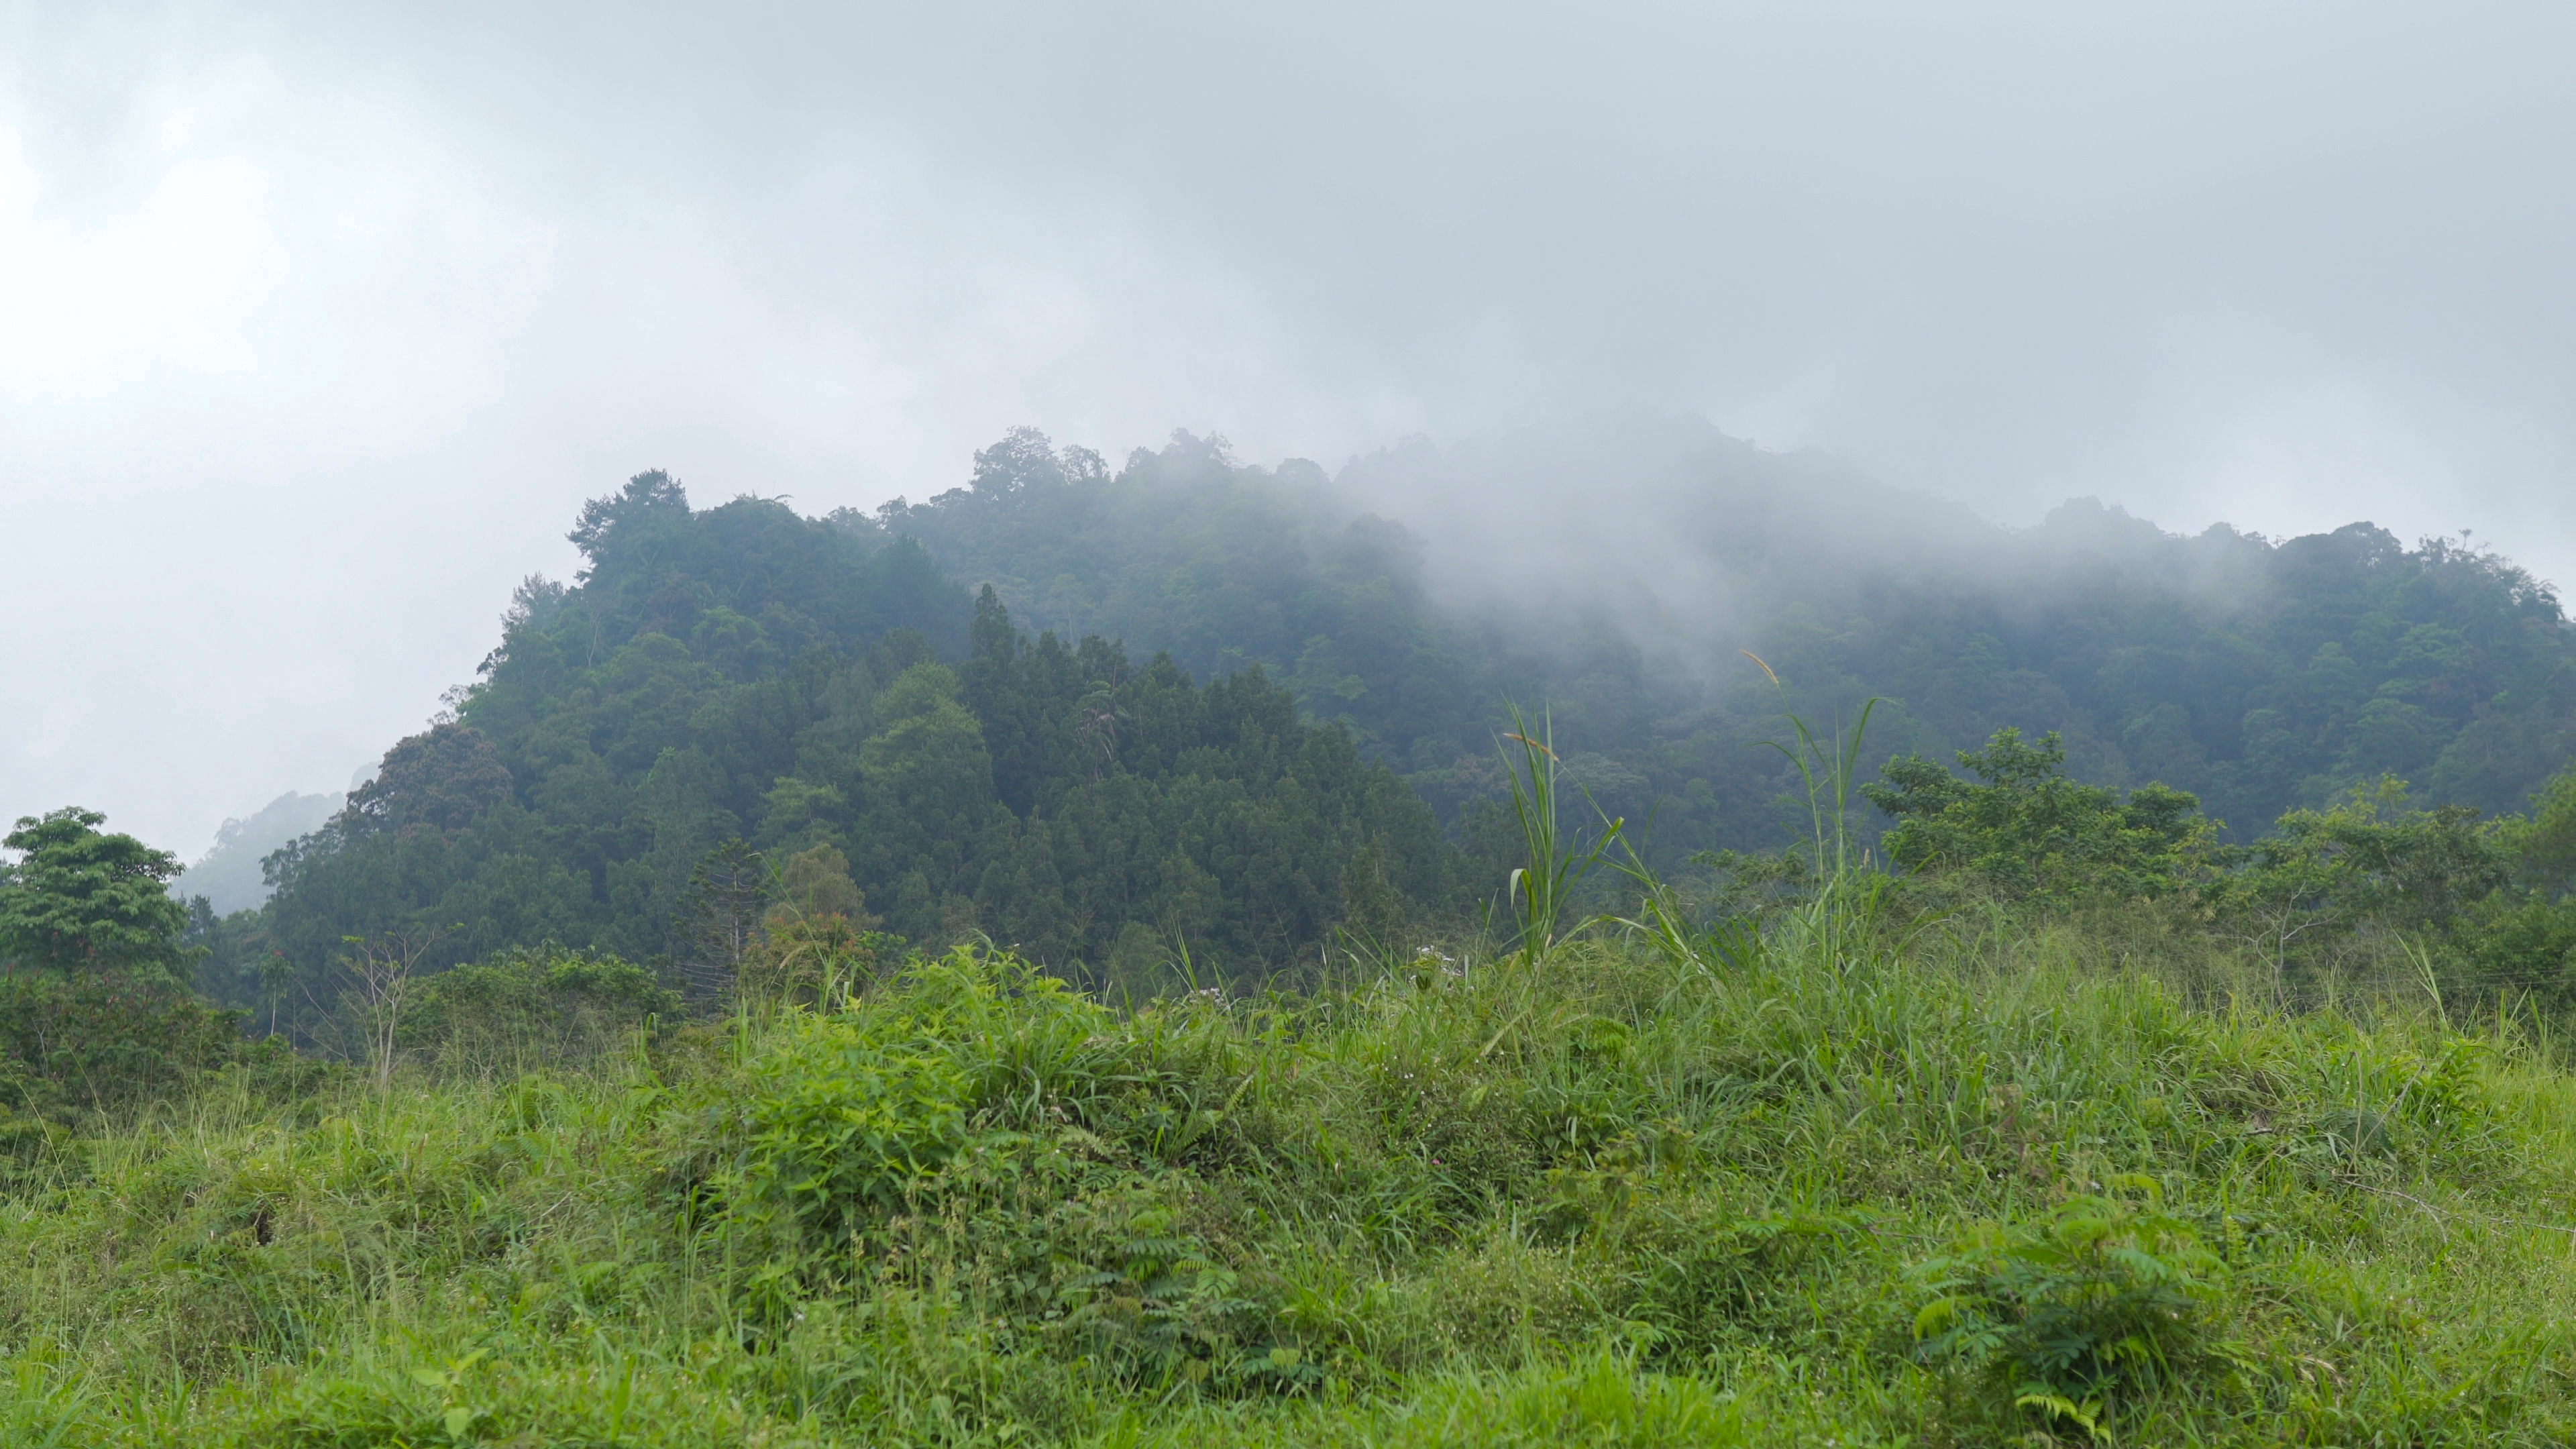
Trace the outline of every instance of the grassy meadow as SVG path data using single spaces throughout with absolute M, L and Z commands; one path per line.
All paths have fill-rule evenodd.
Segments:
M 1701 939 L 1634 928 L 1493 959 L 1422 954 L 1329 993 L 1231 1000 L 1212 992 L 1113 1008 L 992 951 L 969 948 L 536 1065 L 485 1052 L 278 1093 L 238 1073 L 138 1117 L 73 1130 L 16 1123 L 0 1203 L 0 1442 L 15 1446 L 309 1446 L 1408 1445 L 2555 1444 L 2576 1432 L 2576 1083 L 2513 1018 L 2448 1019 L 2434 988 L 2391 984 L 2286 1011 L 2245 963 L 2138 910 L 2034 924 L 1970 913 L 1901 925 L 1865 891 L 1830 890 L 1765 933 Z

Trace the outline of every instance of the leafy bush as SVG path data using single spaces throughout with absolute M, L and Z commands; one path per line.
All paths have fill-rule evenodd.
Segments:
M 239 1032 L 241 1013 L 208 1006 L 177 981 L 157 973 L 87 972 L 75 975 L 0 971 L 0 1105 L 47 1117 L 88 1110 L 120 1110 L 183 1091 L 205 1075 L 240 1058 L 247 1047 Z
M 2462 935 L 2455 981 L 2445 985 L 2445 997 L 2454 1008 L 2473 1012 L 2496 999 L 2526 998 L 2562 1020 L 2576 1011 L 2576 898 L 2549 900 L 2536 893 L 2519 897 L 2504 893 L 2480 905 Z
M 2188 1224 L 2155 1208 L 2105 1196 L 2074 1197 L 2038 1223 L 1986 1226 L 1952 1253 L 1920 1264 L 1913 1277 L 1935 1295 L 1916 1315 L 1914 1332 L 1918 1357 L 2010 1391 L 2014 1405 L 2096 1428 L 2108 1397 L 2124 1390 L 2156 1390 L 2230 1359 L 2216 1335 L 2225 1266 Z M 2140 1178 L 2127 1185 L 2153 1190 Z
M 1207 1127 L 1159 1100 L 1167 1072 L 1154 1061 L 1155 1035 L 1014 956 L 961 946 L 938 958 L 913 958 L 891 979 L 824 1012 L 791 1005 L 731 1078 L 705 1083 L 700 1101 L 713 1104 L 706 1148 L 736 1167 L 736 1200 L 783 1206 L 817 1241 L 834 1242 L 909 1205 L 913 1194 L 970 1143 L 1008 1144 L 1033 1131 L 1075 1126 L 1132 1140 L 1149 1152 L 1178 1151 Z
M 907 943 L 901 937 L 862 928 L 838 913 L 773 920 L 741 960 L 736 989 L 748 1000 L 826 1004 L 839 994 L 865 988 L 901 959 Z
M 2239 853 L 2243 867 L 2213 893 L 2217 902 L 2273 923 L 2275 931 L 2322 930 L 2340 934 L 2368 921 L 2406 931 L 2445 927 L 2510 881 L 2515 866 L 2506 836 L 2469 807 L 2410 808 L 2405 783 L 2388 776 L 2325 811 L 2293 810 L 2276 821 L 2273 834 Z
M 2169 894 L 2203 875 L 2216 834 L 2195 796 L 2157 784 L 2142 786 L 2123 799 L 2117 791 L 2066 778 L 2064 745 L 2054 732 L 2025 744 L 2017 728 L 1997 730 L 1985 749 L 1960 751 L 1957 759 L 1983 782 L 1971 785 L 1919 755 L 1896 758 L 1883 767 L 1884 780 L 1861 786 L 1866 797 L 1898 822 L 1882 842 L 1889 859 L 1918 873 L 1964 873 L 2006 897 L 2072 898 L 2098 892 L 2123 897 Z
M 2576 891 L 2576 766 L 2560 771 L 2533 794 L 2528 820 L 2510 822 L 2505 828 L 2506 841 L 2516 858 L 2523 877 L 2551 900 Z
M 744 1067 L 740 1125 L 744 1140 L 742 1197 L 783 1207 L 814 1241 L 829 1243 L 902 1207 L 908 1189 L 948 1163 L 967 1142 L 971 1081 L 951 1052 L 898 1015 L 860 1010 L 825 1015 L 791 1013 L 770 1044 Z
M 407 1049 L 479 1067 L 591 1060 L 652 1020 L 677 1016 L 679 995 L 660 986 L 648 970 L 609 955 L 548 946 L 502 953 L 485 962 L 460 966 L 419 980 L 399 1022 L 401 1044 Z
M 825 1012 L 790 1004 L 734 1069 L 701 1083 L 673 1121 L 689 1134 L 679 1163 L 720 1229 L 761 1246 L 739 1292 L 754 1331 L 788 1336 L 839 1283 L 866 1282 L 871 1292 L 961 1297 L 1023 1347 L 1091 1364 L 1127 1383 L 1182 1384 L 1229 1392 L 1301 1388 L 1319 1375 L 1262 1290 L 1191 1221 L 1198 1203 L 1187 1178 L 1152 1171 L 1204 1139 L 1221 1114 L 1173 1100 L 1191 1024 L 1148 1013 L 1127 1020 L 1012 956 L 962 947 L 934 960 L 912 959 L 899 974 Z

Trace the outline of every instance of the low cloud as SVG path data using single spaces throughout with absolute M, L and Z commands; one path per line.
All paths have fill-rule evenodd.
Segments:
M 183 161 L 170 168 L 132 212 L 85 228 L 43 213 L 43 181 L 26 161 L 18 133 L 0 129 L 0 387 L 22 399 L 40 396 L 97 397 L 144 378 L 157 364 L 206 373 L 245 372 L 258 364 L 243 325 L 287 275 L 287 259 L 265 214 L 269 176 L 241 156 Z M 186 131 L 165 125 L 165 134 L 183 138 Z
M 2576 430 L 2560 403 L 2576 382 L 2576 205 L 2541 184 L 2576 119 L 2559 71 L 2576 13 L 2531 3 L 2463 15 L 2394 4 L 2084 10 L 1880 5 L 1625 7 L 1573 14 L 1329 3 L 1242 14 L 1151 5 L 596 9 L 461 3 L 415 13 L 281 1 L 253 6 L 23 5 L 0 19 L 0 568 L 31 581 L 0 654 L 0 817 L 81 800 L 183 851 L 283 789 L 332 790 L 474 668 L 513 580 L 574 563 L 559 535 L 583 498 L 661 465 L 708 499 L 751 490 L 817 513 L 961 483 L 972 451 L 1022 422 L 1117 457 L 1178 427 L 1226 435 L 1242 457 L 1343 463 L 1419 433 L 1452 450 L 1620 411 L 1683 414 L 2022 526 L 2069 496 L 2094 495 L 2182 532 L 2220 520 L 2278 535 L 2370 517 L 2406 537 L 2465 528 L 2548 576 L 2576 582 Z M 1706 565 L 1660 539 L 1657 570 L 1685 581 Z

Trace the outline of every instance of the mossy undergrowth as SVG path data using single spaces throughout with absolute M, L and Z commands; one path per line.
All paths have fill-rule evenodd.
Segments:
M 0 1444 L 79 1446 L 1283 1444 L 2559 1443 L 2576 1429 L 2576 1083 L 2508 1029 L 2461 1030 L 2402 1000 L 2293 1014 L 2105 966 L 2069 931 L 1913 936 L 1900 948 L 1793 927 L 1722 952 L 1606 939 L 1457 968 L 1436 957 L 1326 996 L 1109 1008 L 1001 955 L 964 949 L 910 966 L 854 997 L 688 1028 L 581 1070 L 335 1081 L 295 1101 L 223 1083 L 139 1123 L 15 1137 L 0 1206 Z

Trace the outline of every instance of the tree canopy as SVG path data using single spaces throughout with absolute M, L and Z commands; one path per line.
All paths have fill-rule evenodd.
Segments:
M 187 908 L 169 896 L 165 884 L 181 870 L 174 854 L 148 847 L 131 835 L 99 831 L 104 814 L 67 806 L 38 817 L 22 817 L 0 843 L 23 855 L 15 864 L 0 864 L 0 960 L 20 968 L 68 974 L 118 971 L 169 974 L 184 960 L 181 937 L 188 924 Z
M 1890 760 L 1881 780 L 1862 787 L 1866 797 L 1898 822 L 1881 843 L 1891 862 L 1917 872 L 1963 872 L 2008 896 L 2067 896 L 2104 890 L 2123 895 L 2164 894 L 2198 875 L 2215 835 L 2193 795 L 2153 783 L 2128 793 L 2073 781 L 2064 775 L 2065 748 L 2054 732 L 2028 744 L 2008 725 L 1984 749 L 1960 751 L 1957 758 L 1981 783 L 1970 784 L 1918 755 Z
M 1412 926 L 1470 920 L 1516 867 L 1496 742 L 1514 704 L 1548 709 L 1564 773 L 1661 869 L 1710 852 L 1770 850 L 1807 830 L 1797 779 L 1764 741 L 1783 702 L 1758 673 L 1651 653 L 1653 627 L 1583 604 L 1512 615 L 1432 585 L 1425 542 L 1360 501 L 1423 446 L 1358 460 L 1337 479 L 1309 462 L 1246 466 L 1218 439 L 1180 435 L 1117 466 L 1023 428 L 976 454 L 968 483 L 930 500 L 814 519 L 758 496 L 701 509 L 667 473 L 647 472 L 583 508 L 570 535 L 586 565 L 568 584 L 532 577 L 515 592 L 480 677 L 430 728 L 396 744 L 336 819 L 267 860 L 277 894 L 256 918 L 200 925 L 237 1003 L 276 996 L 276 964 L 323 973 L 349 935 L 439 930 L 435 966 L 543 942 L 676 967 L 739 952 L 791 861 L 831 851 L 856 900 L 845 916 L 924 943 L 980 933 L 1073 974 L 1147 970 L 1182 959 L 1254 980 L 1311 962 L 1339 930 L 1392 941 Z M 1732 443 L 1689 456 L 1695 488 L 1670 524 L 1761 586 L 1731 599 L 1727 625 L 1787 680 L 1788 706 L 1822 719 L 1880 695 L 1866 792 L 1848 827 L 1899 865 L 2037 899 L 2101 890 L 2153 894 L 2394 774 L 2430 806 L 2517 811 L 2576 748 L 2576 654 L 2555 594 L 2497 555 L 2439 539 L 2409 547 L 2367 523 L 2284 541 L 2219 529 L 2185 539 L 2081 500 L 2022 533 L 1944 525 L 1937 506 L 1848 480 L 1822 490 L 1796 465 Z M 2576 804 L 2546 805 L 2513 843 L 2529 885 L 2570 877 Z M 1877 512 L 1909 521 L 1896 538 L 1852 521 Z
M 1216 960 L 1251 980 L 1309 961 L 1345 916 L 1350 861 L 1368 855 L 1363 891 L 1394 890 L 1399 918 L 1452 909 L 1454 855 L 1432 810 L 1337 726 L 1302 719 L 1295 698 L 1255 663 L 1200 683 L 1163 654 L 1138 663 L 1114 640 L 1025 633 L 991 587 L 972 599 L 911 540 L 876 538 L 751 497 L 699 511 L 673 479 L 650 473 L 586 507 L 572 536 L 591 563 L 572 587 L 535 579 L 520 587 L 481 680 L 429 729 L 397 743 L 332 823 L 269 860 L 277 891 L 236 973 L 273 950 L 309 977 L 327 972 L 346 936 L 439 929 L 433 966 L 543 941 L 686 968 L 702 956 L 739 964 L 742 931 L 794 861 L 825 851 L 844 864 L 855 910 L 918 942 L 981 932 L 1067 972 L 1103 969 L 1113 955 Z M 246 976 L 225 990 L 250 1003 Z
M 1493 745 L 1513 703 L 1551 708 L 1569 773 L 1614 813 L 1655 826 L 1642 845 L 1666 863 L 1703 848 L 1768 848 L 1795 834 L 1804 809 L 1779 758 L 1752 746 L 1775 732 L 1779 699 L 1734 651 L 1749 647 L 1788 680 L 1792 706 L 1819 720 L 1883 696 L 1872 737 L 1899 755 L 1943 760 L 2012 726 L 2025 741 L 2056 733 L 2072 778 L 2123 790 L 2156 782 L 2197 797 L 2224 839 L 2249 841 L 2289 809 L 2317 810 L 2392 773 L 2428 801 L 2510 813 L 2576 757 L 2576 638 L 2553 590 L 2498 554 L 2444 538 L 2408 544 L 2368 522 L 2280 540 L 2220 527 L 2180 537 L 2090 499 L 2071 500 L 2035 528 L 2012 533 L 1867 480 L 1819 480 L 1810 465 L 1688 430 L 1669 458 L 1616 435 L 1549 456 L 1549 469 L 1671 468 L 1686 485 L 1636 526 L 1669 533 L 1736 582 L 1705 607 L 1726 622 L 1708 658 L 1675 655 L 1672 618 L 1616 608 L 1618 557 L 1556 557 L 1563 570 L 1531 569 L 1532 608 L 1519 613 L 1432 585 L 1425 540 L 1370 508 L 1432 449 L 1417 443 L 1354 461 L 1336 477 L 1301 459 L 1266 468 L 1237 462 L 1221 440 L 1181 435 L 1114 470 L 1025 428 L 979 456 L 973 486 L 833 521 L 875 544 L 915 539 L 941 570 L 992 588 L 1014 616 L 1163 653 L 1203 677 L 1260 663 L 1310 720 L 1342 722 L 1363 754 L 1399 772 L 1450 823 L 1503 791 Z M 1551 496 L 1506 447 L 1446 459 L 1469 496 Z M 1564 570 L 1597 580 L 1568 593 Z

